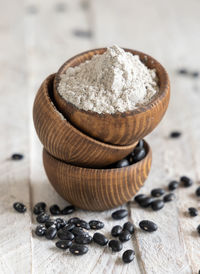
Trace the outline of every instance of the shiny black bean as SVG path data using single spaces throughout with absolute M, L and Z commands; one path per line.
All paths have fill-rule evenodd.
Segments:
M 72 254 L 75 255 L 82 255 L 87 253 L 88 251 L 88 247 L 84 245 L 74 244 L 69 248 L 69 249 Z
M 68 221 L 69 224 L 72 223 L 76 225 L 76 224 L 80 222 L 80 218 L 76 217 L 72 217 L 74 218 L 70 218 Z
M 128 166 L 129 166 L 129 161 L 127 159 L 123 159 L 119 161 L 116 163 L 116 168 L 122 168 Z
M 158 226 L 153 222 L 148 220 L 144 220 L 140 222 L 139 225 L 141 229 L 146 231 L 149 232 L 153 232 L 157 230 L 158 228 Z
M 154 200 L 155 199 L 151 197 L 148 197 L 144 198 L 139 201 L 139 205 L 144 208 L 145 208 L 149 207 Z
M 122 250 L 123 246 L 121 242 L 117 240 L 113 240 L 109 241 L 109 246 L 112 250 L 114 252 L 118 252 Z
M 107 245 L 108 241 L 108 240 L 103 234 L 96 232 L 93 236 L 93 238 L 94 242 L 98 244 L 99 245 L 103 246 Z
M 171 181 L 168 186 L 168 188 L 171 192 L 172 191 L 178 188 L 179 184 L 179 182 L 177 181 Z
M 134 260 L 135 256 L 135 252 L 132 250 L 127 250 L 123 253 L 122 258 L 122 259 L 124 263 L 129 263 Z
M 67 225 L 62 229 L 66 230 L 71 231 L 75 228 L 75 224 L 71 223 Z
M 136 147 L 132 153 L 132 163 L 135 163 L 141 160 L 145 157 L 146 153 L 145 149 L 144 148 Z
M 24 157 L 24 155 L 18 153 L 14 153 L 13 155 L 12 153 L 11 159 L 14 160 L 22 160 Z
M 138 194 L 140 195 L 136 195 L 134 199 L 136 203 L 137 202 L 138 203 L 142 200 L 147 197 L 145 194 Z
M 122 209 L 118 210 L 112 213 L 112 218 L 116 220 L 119 220 L 124 218 L 128 215 L 128 211 L 125 209 Z
M 72 241 L 68 240 L 61 240 L 56 242 L 56 247 L 61 249 L 65 250 L 72 246 Z
M 56 224 L 55 220 L 52 220 L 50 219 L 45 222 L 45 226 L 47 229 L 52 226 L 55 226 L 56 228 Z
M 189 214 L 191 217 L 195 217 L 198 216 L 198 210 L 196 208 L 192 207 L 191 207 L 189 208 L 188 209 Z
M 193 182 L 190 178 L 186 176 L 182 176 L 180 179 L 180 180 L 183 184 L 184 187 L 188 187 L 192 186 Z
M 46 223 L 46 221 L 48 221 L 50 217 L 49 215 L 45 213 L 42 213 L 36 217 L 37 222 L 40 223 Z
M 119 239 L 121 242 L 125 242 L 130 240 L 131 239 L 131 235 L 129 231 L 127 230 L 123 230 L 119 235 Z
M 65 227 L 67 225 L 67 221 L 61 218 L 56 218 L 55 223 L 56 221 L 56 226 L 58 230 Z
M 181 132 L 177 131 L 172 131 L 170 134 L 170 138 L 179 138 L 181 136 Z
M 104 223 L 100 221 L 96 220 L 91 220 L 89 223 L 91 229 L 96 229 L 94 230 L 102 229 L 104 227 Z
M 163 200 L 159 199 L 156 200 L 151 203 L 151 206 L 152 210 L 156 211 L 160 210 L 164 207 L 164 203 Z
M 45 237 L 50 240 L 54 239 L 55 238 L 57 233 L 57 229 L 54 227 L 52 226 L 48 228 L 45 233 Z
M 195 194 L 196 192 L 196 196 L 200 197 L 200 187 L 197 188 Z
M 35 230 L 35 234 L 40 237 L 45 235 L 46 229 L 47 228 L 43 225 L 38 225 Z
M 78 244 L 87 244 L 91 243 L 93 238 L 89 235 L 80 235 L 76 237 L 75 238 L 75 242 Z
M 60 229 L 57 234 L 59 239 L 64 240 L 68 240 L 72 241 L 74 238 L 74 234 L 69 231 L 62 229 Z
M 81 220 L 75 224 L 77 225 L 75 226 L 79 227 L 89 230 L 90 230 L 90 226 L 89 223 L 83 220 Z
M 25 210 L 27 210 L 25 205 L 24 204 L 19 202 L 15 202 L 13 205 L 13 208 L 19 213 L 23 213 L 27 211 Z
M 111 235 L 114 237 L 118 237 L 119 235 L 122 231 L 122 227 L 119 225 L 117 225 L 113 227 L 111 231 Z
M 49 209 L 52 215 L 60 215 L 61 213 L 61 211 L 58 205 L 55 204 L 49 207 L 51 208 Z
M 45 212 L 46 208 L 46 204 L 44 202 L 40 202 L 36 204 L 33 209 L 33 213 L 37 215 L 38 215 Z
M 134 227 L 134 226 L 131 222 L 127 221 L 129 222 L 124 223 L 123 228 L 123 230 L 127 230 L 131 233 L 129 234 L 133 234 L 135 230 Z
M 170 193 L 168 194 L 167 194 L 163 197 L 163 201 L 166 203 L 167 202 L 173 201 L 175 198 L 176 197 L 174 193 Z
M 72 214 L 75 210 L 75 207 L 73 205 L 69 205 L 71 206 L 68 206 L 61 210 L 61 214 L 64 215 Z
M 143 148 L 144 146 L 144 141 L 141 139 L 138 143 L 136 147 Z
M 163 195 L 164 195 L 165 192 L 164 189 L 160 188 L 155 188 L 157 189 L 153 189 L 151 192 L 151 195 L 154 197 L 159 197 Z
M 83 229 L 79 227 L 76 227 L 72 229 L 71 232 L 74 236 L 82 235 L 89 234 L 87 232 L 83 231 Z

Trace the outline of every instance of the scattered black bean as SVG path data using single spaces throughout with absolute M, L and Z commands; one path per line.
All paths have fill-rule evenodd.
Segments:
M 154 200 L 154 198 L 150 197 L 146 197 L 144 198 L 139 201 L 139 205 L 144 208 L 145 208 L 149 207 Z
M 108 240 L 103 234 L 96 232 L 95 234 L 94 232 L 93 238 L 94 242 L 98 244 L 99 245 L 103 246 L 107 245 L 108 241 Z
M 178 188 L 179 184 L 179 182 L 177 181 L 171 181 L 168 186 L 169 191 L 172 191 Z
M 195 78 L 199 77 L 199 72 L 197 71 L 195 71 L 191 73 L 191 75 L 194 79 Z
M 89 223 L 83 220 L 81 220 L 75 224 L 77 225 L 75 226 L 79 227 L 89 230 L 90 230 L 90 226 Z
M 130 158 L 130 162 L 133 163 L 135 163 L 142 160 L 145 156 L 146 154 L 146 152 L 144 148 L 137 147 L 133 150 L 132 154 L 132 158 Z
M 159 199 L 156 200 L 151 203 L 151 206 L 152 210 L 157 211 L 163 208 L 164 207 L 164 203 L 163 200 Z
M 166 194 L 163 198 L 164 203 L 165 202 L 169 202 L 174 200 L 176 196 L 175 195 L 174 193 L 168 193 L 170 194 Z
M 200 235 L 200 225 L 198 225 L 197 230 L 197 231 Z
M 33 209 L 33 213 L 37 215 L 38 215 L 45 212 L 46 208 L 46 204 L 44 202 L 40 202 L 36 204 Z
M 69 248 L 69 249 L 72 254 L 75 255 L 82 255 L 87 253 L 88 251 L 88 247 L 84 245 L 74 244 Z
M 122 168 L 128 166 L 129 166 L 129 161 L 127 159 L 123 159 L 119 161 L 116 163 L 116 168 Z
M 164 195 L 165 191 L 164 189 L 160 188 L 155 188 L 157 189 L 153 189 L 151 192 L 151 195 L 154 197 L 159 197 L 163 195 Z
M 55 223 L 56 221 L 56 226 L 59 231 L 60 228 L 64 228 L 67 224 L 67 221 L 61 218 L 56 218 Z
M 127 250 L 123 253 L 122 258 L 122 259 L 124 263 L 129 263 L 134 260 L 135 256 L 135 252 L 132 250 Z
M 192 217 L 198 216 L 198 210 L 196 208 L 192 207 L 188 208 L 189 215 Z
M 82 235 L 89 234 L 87 232 L 83 231 L 83 229 L 78 227 L 76 227 L 72 229 L 71 232 L 74 236 Z
M 118 252 L 122 250 L 123 246 L 121 242 L 117 240 L 113 240 L 109 241 L 109 246 L 112 250 L 114 252 Z
M 80 218 L 76 217 L 72 217 L 74 218 L 70 218 L 68 221 L 68 223 L 72 223 L 76 225 L 76 224 L 80 222 Z
M 75 238 L 75 242 L 78 244 L 90 244 L 91 243 L 93 238 L 89 235 L 80 235 L 76 237 Z
M 123 228 L 123 230 L 127 230 L 131 233 L 129 234 L 133 234 L 135 230 L 134 227 L 134 226 L 131 222 L 127 221 L 129 222 L 124 223 Z
M 178 131 L 173 131 L 170 133 L 170 137 L 173 138 L 179 138 L 180 137 L 182 133 Z
M 130 240 L 131 239 L 131 235 L 129 231 L 127 230 L 123 230 L 119 235 L 119 239 L 121 242 L 125 242 Z
M 45 226 L 47 229 L 52 226 L 56 227 L 56 222 L 53 220 L 50 219 L 45 222 Z
M 56 247 L 61 249 L 65 250 L 72 246 L 72 241 L 68 240 L 61 240 L 56 242 Z
M 26 210 L 27 210 L 25 205 L 24 204 L 19 202 L 15 202 L 13 205 L 13 207 L 17 212 L 22 213 L 26 212 Z
M 61 210 L 61 214 L 64 215 L 72 214 L 75 210 L 75 207 L 73 205 L 69 205 L 71 206 L 68 206 Z
M 100 221 L 96 220 L 91 220 L 89 223 L 91 229 L 96 229 L 94 230 L 102 229 L 104 227 L 104 223 Z
M 45 237 L 50 240 L 54 239 L 55 238 L 57 233 L 57 229 L 54 227 L 52 226 L 48 228 L 45 233 Z
M 143 148 L 144 146 L 144 141 L 141 139 L 138 143 L 136 147 Z
M 13 155 L 12 153 L 11 159 L 14 160 L 22 160 L 24 157 L 24 155 L 18 153 L 14 153 Z
M 178 70 L 178 74 L 180 74 L 184 75 L 188 74 L 188 70 L 184 68 Z
M 61 229 L 60 229 L 57 234 L 58 238 L 62 240 L 68 240 L 72 241 L 74 238 L 74 234 L 71 232 L 67 230 Z
M 55 204 L 51 206 L 50 209 L 49 209 L 52 215 L 60 215 L 61 213 L 61 211 L 58 205 Z
M 140 195 L 136 195 L 134 199 L 136 203 L 137 202 L 138 203 L 142 200 L 147 197 L 145 194 L 138 194 Z
M 196 196 L 200 197 L 200 187 L 197 188 L 195 194 L 196 192 Z
M 116 220 L 119 220 L 124 218 L 128 215 L 128 211 L 125 209 L 122 209 L 118 210 L 112 213 L 112 218 Z
M 122 231 L 123 230 L 121 226 L 119 225 L 117 225 L 113 227 L 111 231 L 111 235 L 114 237 L 118 237 L 119 235 Z
M 149 232 L 153 232 L 157 230 L 158 228 L 158 226 L 153 222 L 148 220 L 144 220 L 140 222 L 139 225 L 141 229 L 146 231 Z
M 62 229 L 67 230 L 71 232 L 75 227 L 75 224 L 71 223 L 69 224 L 68 224 Z
M 47 228 L 43 225 L 38 225 L 35 230 L 35 234 L 40 237 L 45 235 L 46 229 Z
M 180 178 L 180 180 L 183 184 L 184 187 L 190 187 L 193 183 L 193 182 L 189 177 L 183 176 Z
M 40 223 L 44 223 L 49 220 L 50 216 L 49 215 L 45 213 L 43 213 L 39 214 L 36 218 L 37 222 Z

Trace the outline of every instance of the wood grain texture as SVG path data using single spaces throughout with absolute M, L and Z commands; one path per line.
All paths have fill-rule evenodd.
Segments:
M 136 146 L 137 142 L 127 146 L 117 146 L 105 144 L 87 136 L 73 126 L 58 112 L 53 103 L 54 99 L 52 95 L 53 89 L 54 74 L 46 79 L 42 84 L 36 96 L 33 109 L 33 118 L 35 127 L 38 135 L 42 143 L 48 152 L 58 159 L 80 166 L 93 167 L 102 167 L 113 163 L 126 157 Z
M 90 59 L 97 54 L 103 54 L 106 50 L 106 48 L 100 48 L 81 53 L 65 62 L 56 74 L 54 81 L 54 97 L 57 107 L 64 116 L 75 126 L 87 134 L 103 142 L 118 145 L 129 145 L 143 138 L 153 130 L 159 123 L 165 113 L 168 106 L 170 94 L 170 88 L 169 79 L 167 73 L 161 64 L 149 55 L 141 52 L 129 49 L 124 49 L 134 55 L 139 55 L 141 61 L 148 67 L 152 69 L 156 69 L 159 81 L 159 92 L 154 97 L 150 103 L 144 106 L 142 106 L 132 111 L 121 113 L 120 112 L 113 114 L 99 114 L 91 111 L 87 111 L 79 109 L 74 105 L 66 101 L 58 92 L 58 87 L 60 80 L 60 75 L 64 73 L 67 68 L 76 66 Z
M 149 146 L 145 141 L 144 145 L 146 152 L 145 158 L 138 162 L 127 167 L 115 169 L 92 169 L 73 166 L 58 160 L 53 157 L 43 149 L 43 160 L 44 166 L 48 179 L 59 194 L 70 203 L 82 209 L 97 211 L 95 210 L 105 210 L 122 205 L 132 199 L 132 198 L 143 185 L 149 173 L 152 159 L 152 154 Z

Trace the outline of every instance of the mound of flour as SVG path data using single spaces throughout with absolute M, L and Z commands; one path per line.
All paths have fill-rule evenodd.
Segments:
M 137 107 L 148 103 L 158 90 L 156 71 L 149 69 L 140 61 L 139 56 L 126 52 L 121 48 L 115 45 L 106 49 L 108 50 L 102 55 L 94 55 L 91 60 L 89 60 L 73 68 L 69 68 L 61 75 L 58 90 L 59 94 L 68 102 L 73 104 L 80 109 L 93 111 L 99 113 L 108 113 L 123 112 L 136 109 Z

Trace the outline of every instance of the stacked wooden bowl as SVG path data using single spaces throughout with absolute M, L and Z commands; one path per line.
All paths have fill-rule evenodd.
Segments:
M 133 54 L 139 55 L 141 60 L 147 67 L 156 69 L 159 81 L 159 92 L 148 105 L 140 107 L 138 109 L 124 113 L 108 114 L 99 114 L 89 111 L 80 110 L 70 103 L 65 101 L 58 92 L 58 87 L 60 76 L 69 67 L 77 66 L 82 62 L 91 59 L 93 55 L 104 53 L 106 49 L 102 48 L 82 53 L 70 59 L 60 68 L 58 72 L 47 77 L 42 84 L 36 96 L 33 109 L 33 118 L 36 131 L 40 140 L 44 146 L 43 155 L 43 161 L 45 170 L 50 182 L 58 193 L 65 199 L 72 204 L 80 208 L 92 210 L 103 210 L 115 207 L 129 201 L 136 193 L 144 183 L 150 170 L 152 157 L 151 150 L 148 144 L 145 141 L 144 146 L 146 151 L 146 155 L 141 161 L 123 168 L 108 168 L 108 166 L 124 158 L 132 152 L 139 140 L 143 138 L 155 128 L 162 118 L 167 108 L 170 94 L 169 80 L 166 71 L 155 59 L 141 52 L 125 49 Z

